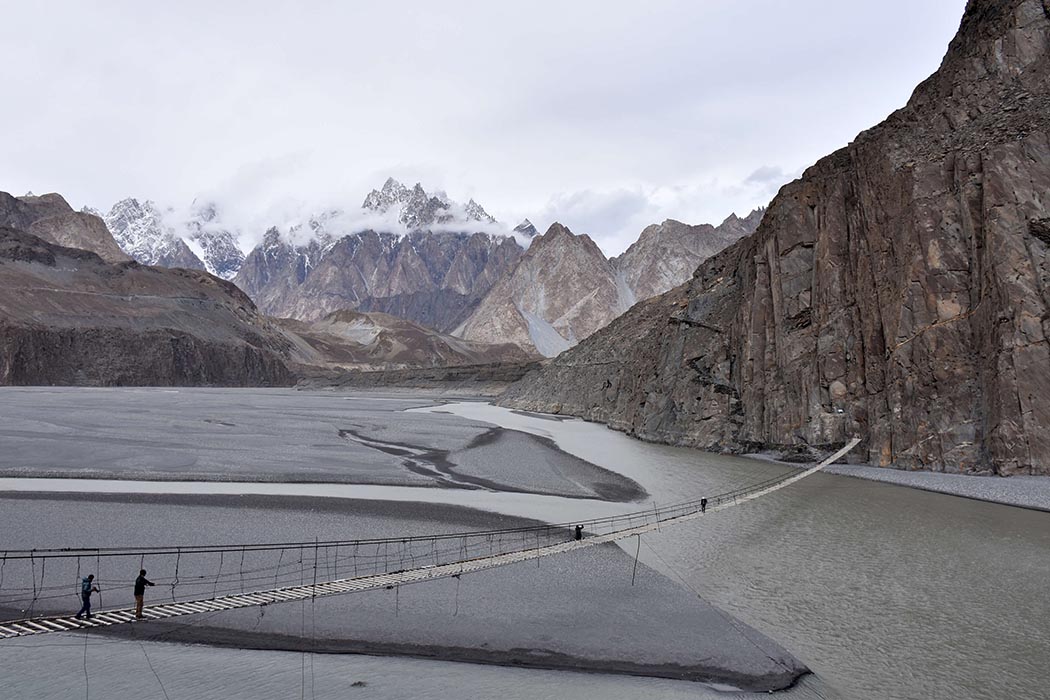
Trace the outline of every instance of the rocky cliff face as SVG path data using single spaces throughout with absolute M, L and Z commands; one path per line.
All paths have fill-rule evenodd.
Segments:
M 704 263 L 689 283 L 642 304 L 510 390 L 505 401 L 511 405 L 569 413 L 601 421 L 641 437 L 717 450 L 744 451 L 766 447 L 831 446 L 855 434 L 865 439 L 858 457 L 875 465 L 1008 475 L 1020 473 L 1050 474 L 1050 300 L 1050 58 L 1050 7 L 1039 0 L 972 0 L 939 71 L 917 88 L 908 105 L 843 149 L 819 161 L 773 200 L 757 232 Z
M 306 244 L 296 245 L 286 240 L 275 227 L 264 233 L 263 241 L 247 255 L 244 263 L 232 281 L 252 298 L 261 309 L 275 311 L 274 315 L 287 317 L 293 314 L 280 312 L 287 306 L 287 299 L 293 297 L 323 253 L 325 246 L 331 242 L 324 238 L 311 238 Z
M 761 207 L 742 219 L 733 214 L 717 227 L 707 224 L 693 226 L 672 220 L 650 226 L 643 230 L 638 240 L 621 255 L 611 260 L 613 266 L 621 275 L 637 300 L 644 300 L 665 292 L 689 280 L 700 263 L 743 237 L 751 234 L 757 229 L 765 210 Z
M 511 342 L 523 348 L 534 348 L 547 357 L 556 355 L 599 329 L 628 308 L 633 301 L 630 291 L 618 283 L 617 274 L 596 244 L 586 235 L 577 236 L 557 222 L 544 235 L 537 238 L 512 271 L 496 283 L 477 308 L 455 334 L 471 340 L 488 343 Z
M 199 271 L 144 267 L 132 262 L 109 264 L 92 252 L 58 246 L 32 235 L 6 227 L 0 229 L 0 384 L 179 385 L 287 385 L 294 381 L 285 359 L 295 355 L 296 346 L 283 330 L 259 315 L 249 298 L 231 284 Z
M 121 250 L 100 218 L 88 212 L 75 212 L 61 196 L 54 193 L 37 196 L 30 194 L 20 198 L 0 191 L 0 225 L 28 232 L 49 242 L 64 246 L 92 251 L 108 262 L 123 262 L 132 259 Z

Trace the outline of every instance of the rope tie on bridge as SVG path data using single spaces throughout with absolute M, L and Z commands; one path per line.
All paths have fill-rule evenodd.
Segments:
M 172 602 L 176 603 L 175 591 L 176 587 L 179 583 L 179 571 L 181 559 L 181 547 L 176 554 L 176 558 L 174 578 L 171 584 L 171 592 Z

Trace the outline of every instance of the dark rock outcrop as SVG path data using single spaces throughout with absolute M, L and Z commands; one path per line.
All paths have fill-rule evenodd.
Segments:
M 875 465 L 980 473 L 1050 473 L 1050 262 L 1046 234 L 1050 208 L 1050 7 L 1039 0 L 971 0 L 940 69 L 917 88 L 907 105 L 839 151 L 819 161 L 776 196 L 756 233 L 702 264 L 690 282 L 642 304 L 507 392 L 505 404 L 584 416 L 648 439 L 727 451 L 836 445 L 855 434 L 864 438 L 863 448 L 853 453 Z

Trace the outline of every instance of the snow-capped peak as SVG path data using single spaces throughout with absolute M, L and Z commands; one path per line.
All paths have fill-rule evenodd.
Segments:
M 488 223 L 495 223 L 495 218 L 488 214 L 486 210 L 472 198 L 471 198 L 465 206 L 466 217 L 471 220 Z
M 188 215 L 180 215 L 170 208 L 163 210 L 150 200 L 140 201 L 129 197 L 117 203 L 102 217 L 121 249 L 143 264 L 206 269 L 213 274 L 229 279 L 233 277 L 243 262 L 244 255 L 237 245 L 234 235 L 217 222 L 218 210 L 215 204 L 194 202 Z
M 394 179 L 389 177 L 381 188 L 370 192 L 362 204 L 362 208 L 381 214 L 389 214 L 410 231 L 430 228 L 436 225 L 447 226 L 462 223 L 467 225 L 477 222 L 490 224 L 496 221 L 483 207 L 472 199 L 465 206 L 452 201 L 442 190 L 429 195 L 420 183 L 416 183 L 411 189 Z
M 538 235 L 538 231 L 529 219 L 527 218 L 513 228 L 515 233 L 530 239 L 534 238 Z
M 362 208 L 382 213 L 387 211 L 396 204 L 408 202 L 410 191 L 402 184 L 390 176 L 380 190 L 373 189 L 367 196 L 362 204 Z

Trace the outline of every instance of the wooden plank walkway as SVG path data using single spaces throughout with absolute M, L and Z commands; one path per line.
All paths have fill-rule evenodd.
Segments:
M 555 544 L 462 560 L 452 563 L 424 566 L 402 571 L 365 576 L 216 597 L 209 599 L 152 605 L 143 609 L 144 620 L 159 620 L 188 615 L 305 600 L 317 597 L 337 595 L 386 588 L 457 576 L 573 551 L 627 538 L 691 520 L 752 501 L 786 487 L 813 474 L 842 457 L 860 442 L 855 437 L 842 449 L 813 467 L 715 504 L 703 510 L 698 508 L 684 514 L 669 515 L 641 525 Z M 35 635 L 130 623 L 135 621 L 133 608 L 100 611 L 88 619 L 78 619 L 72 616 L 41 617 L 0 623 L 0 640 Z

